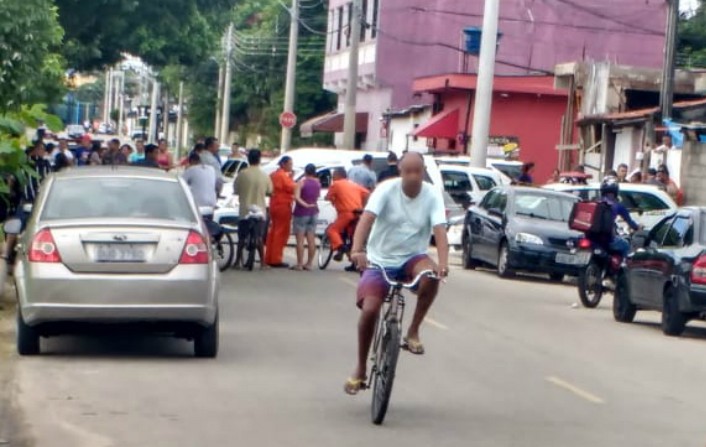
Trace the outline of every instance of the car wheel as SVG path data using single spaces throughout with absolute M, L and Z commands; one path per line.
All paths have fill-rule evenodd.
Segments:
M 36 329 L 26 324 L 23 319 L 18 308 L 17 315 L 17 351 L 20 356 L 28 356 L 40 354 L 40 337 Z
M 620 274 L 617 279 L 613 303 L 613 313 L 615 321 L 626 323 L 631 323 L 634 319 L 636 314 L 637 308 L 630 300 L 629 287 L 626 275 L 624 274 Z
M 511 268 L 509 264 L 509 250 L 507 242 L 503 241 L 501 244 L 499 251 L 497 267 L 497 271 L 498 275 L 502 278 L 510 278 L 514 276 L 514 272 Z
M 195 356 L 201 358 L 213 358 L 217 357 L 219 346 L 219 319 L 217 315 L 213 324 L 200 330 L 196 335 L 194 341 L 194 348 Z
M 462 249 L 462 260 L 463 268 L 472 270 L 476 268 L 479 264 L 472 258 L 473 247 L 470 236 L 466 236 L 463 238 Z
M 664 300 L 662 314 L 662 329 L 664 334 L 670 336 L 679 336 L 684 332 L 687 321 L 687 316 L 679 310 L 677 293 L 675 287 L 667 287 L 665 290 L 663 300 Z
M 560 273 L 553 273 L 549 275 L 550 280 L 554 282 L 563 282 L 565 275 Z

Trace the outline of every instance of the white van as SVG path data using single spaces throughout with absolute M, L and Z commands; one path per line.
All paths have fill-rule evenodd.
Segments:
M 457 165 L 439 165 L 440 172 L 443 180 L 444 188 L 456 202 L 466 209 L 472 204 L 479 204 L 487 192 L 493 188 L 502 184 L 500 176 L 496 171 L 485 168 L 466 167 Z
M 508 185 L 521 175 L 523 163 L 519 161 L 491 158 L 486 158 L 486 167 L 493 170 L 499 174 L 503 185 Z M 470 156 L 441 156 L 435 158 L 438 165 L 470 166 Z

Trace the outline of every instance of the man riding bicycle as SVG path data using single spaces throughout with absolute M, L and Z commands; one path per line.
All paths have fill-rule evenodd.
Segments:
M 256 248 L 262 264 L 263 269 L 267 268 L 264 261 L 264 237 L 266 229 L 266 222 L 264 218 L 255 217 L 249 218 L 251 208 L 256 207 L 263 212 L 267 209 L 266 197 L 273 193 L 273 185 L 270 177 L 260 169 L 261 157 L 261 150 L 251 149 L 248 153 L 248 167 L 239 173 L 234 184 L 234 194 L 239 196 L 239 212 L 240 220 L 238 226 L 238 249 L 234 268 L 240 268 L 244 246 L 243 241 L 247 240 L 248 235 L 252 230 L 257 241 Z
M 362 210 L 370 194 L 369 190 L 348 179 L 345 169 L 339 168 L 334 171 L 333 176 L 333 182 L 327 194 L 326 199 L 332 203 L 337 212 L 337 219 L 327 228 L 327 235 L 331 243 L 331 248 L 335 253 L 334 260 L 341 261 L 345 253 L 344 241 L 341 234 L 348 231 L 350 226 L 358 217 L 356 211 Z
M 448 246 L 445 209 L 441 190 L 424 181 L 425 167 L 423 158 L 419 153 L 409 152 L 402 157 L 399 165 L 401 178 L 387 181 L 379 185 L 370 198 L 356 230 L 352 250 L 352 259 L 363 273 L 357 289 L 357 304 L 361 311 L 358 327 L 358 358 L 356 368 L 344 387 L 346 394 L 355 395 L 365 387 L 367 359 L 379 313 L 389 288 L 381 271 L 369 268 L 369 262 L 384 267 L 388 275 L 398 280 L 409 280 L 425 270 L 432 270 L 441 278 L 448 276 Z M 438 280 L 426 277 L 421 280 L 417 290 L 418 302 L 404 342 L 407 350 L 419 356 L 425 352 L 419 336 L 420 325 L 438 293 Z M 435 235 L 439 261 L 438 265 L 426 254 L 431 233 Z M 365 248 L 367 242 L 367 254 Z

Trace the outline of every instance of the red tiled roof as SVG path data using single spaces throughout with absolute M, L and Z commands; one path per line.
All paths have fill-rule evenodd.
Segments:
M 568 91 L 554 88 L 554 77 L 545 75 L 529 75 L 527 76 L 496 76 L 494 79 L 494 84 L 493 88 L 495 92 L 538 94 L 556 96 L 568 96 Z M 456 73 L 425 77 L 415 79 L 413 83 L 413 92 L 420 93 L 426 92 L 435 93 L 451 90 L 475 90 L 477 83 L 477 75 L 473 74 L 464 74 Z

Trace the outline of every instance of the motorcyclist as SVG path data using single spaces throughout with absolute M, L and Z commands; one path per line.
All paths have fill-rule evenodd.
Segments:
M 620 254 L 623 259 L 628 255 L 630 248 L 629 242 L 618 236 L 615 223 L 618 217 L 621 217 L 634 232 L 641 228 L 632 218 L 628 210 L 618 199 L 619 189 L 619 182 L 617 178 L 613 176 L 607 176 L 602 181 L 600 190 L 601 194 L 601 200 L 610 205 L 613 219 L 613 231 L 608 242 L 608 251 Z

